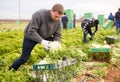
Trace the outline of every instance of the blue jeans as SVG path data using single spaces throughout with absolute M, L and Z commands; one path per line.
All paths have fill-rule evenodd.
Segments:
M 34 47 L 37 43 L 37 42 L 31 40 L 26 38 L 24 38 L 23 43 L 22 53 L 21 57 L 18 58 L 11 66 L 11 68 L 14 68 L 16 70 L 29 59 L 31 52 Z
M 116 33 L 119 34 L 120 34 L 120 20 L 116 20 Z
M 31 40 L 27 38 L 24 38 L 23 43 L 22 54 L 9 68 L 9 69 L 14 68 L 16 70 L 23 64 L 26 62 L 27 62 L 28 58 L 29 59 L 31 52 L 37 43 L 37 42 Z M 51 41 L 54 39 L 50 37 L 51 38 L 45 39 Z
M 119 29 L 120 27 L 120 20 L 116 20 L 116 29 Z

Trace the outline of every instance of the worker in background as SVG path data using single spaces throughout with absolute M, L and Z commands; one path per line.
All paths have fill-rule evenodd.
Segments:
M 66 29 L 67 30 L 68 18 L 66 15 L 66 14 L 65 12 L 61 19 L 63 25 L 63 29 Z
M 115 24 L 114 17 L 112 13 L 110 13 L 108 17 L 108 20 L 114 21 L 113 22 L 112 28 Z
M 73 23 L 74 27 L 73 25 L 74 29 L 76 26 L 76 14 L 74 12 Z
M 88 33 L 90 36 L 90 40 L 94 39 L 93 38 L 93 35 L 95 35 L 98 29 L 99 20 L 98 22 L 98 20 L 93 18 L 94 19 L 85 19 L 81 22 L 81 26 L 83 31 L 83 42 L 86 43 L 87 42 L 86 39 Z M 93 33 L 91 29 L 92 27 L 95 27 L 95 29 Z
M 116 28 L 116 31 L 117 35 L 120 35 L 120 7 L 117 12 L 115 14 Z
M 114 22 L 114 17 L 112 13 L 110 13 L 109 17 L 108 15 L 108 20 L 113 20 Z

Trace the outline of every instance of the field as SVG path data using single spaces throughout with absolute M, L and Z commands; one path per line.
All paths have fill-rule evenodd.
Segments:
M 114 26 L 107 30 L 105 30 L 101 27 L 99 27 L 99 29 L 91 42 L 89 39 L 89 37 L 87 37 L 87 41 L 89 41 L 85 44 L 82 42 L 83 34 L 80 24 L 78 22 L 75 29 L 62 30 L 62 43 L 63 49 L 58 52 L 53 53 L 51 52 L 47 52 L 40 43 L 32 50 L 31 56 L 27 62 L 19 68 L 19 70 L 15 72 L 13 70 L 9 71 L 8 72 L 8 67 L 21 55 L 22 45 L 24 34 L 24 27 L 27 26 L 28 22 L 23 22 L 19 25 L 18 25 L 13 22 L 12 23 L 6 22 L 1 22 L 0 25 L 0 82 L 36 82 L 36 80 L 34 77 L 35 71 L 33 71 L 33 65 L 45 58 L 49 58 L 51 61 L 52 62 L 57 62 L 58 59 L 62 59 L 65 56 L 69 58 L 75 58 L 77 61 L 77 63 L 74 68 L 70 67 L 68 68 L 67 72 L 72 72 L 70 71 L 75 70 L 76 72 L 76 76 L 74 77 L 69 77 L 69 80 L 65 81 L 66 82 L 120 82 L 120 39 L 116 34 L 115 26 Z M 97 47 L 98 46 L 100 47 L 105 46 L 110 47 L 110 58 L 111 56 L 110 62 L 104 62 L 93 61 L 90 55 L 89 54 L 89 49 L 93 47 Z M 112 36 L 118 39 L 117 40 L 114 44 L 108 45 L 105 41 L 105 37 L 108 36 Z

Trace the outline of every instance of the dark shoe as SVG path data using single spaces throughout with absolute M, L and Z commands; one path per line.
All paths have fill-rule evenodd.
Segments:
M 66 61 L 66 57 L 63 57 L 62 60 L 65 61 Z
M 87 41 L 83 41 L 83 43 L 87 43 Z
M 92 40 L 92 38 L 88 38 L 91 40 Z
M 8 71 L 13 70 L 14 71 L 18 71 L 15 69 L 11 66 L 9 66 Z
M 8 70 L 10 71 L 12 68 L 12 66 L 9 66 Z

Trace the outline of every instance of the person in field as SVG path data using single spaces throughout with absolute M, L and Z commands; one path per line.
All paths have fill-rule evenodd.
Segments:
M 57 44 L 61 42 L 61 28 L 62 30 L 61 23 L 60 18 L 61 18 L 64 12 L 64 7 L 60 4 L 55 4 L 52 8 L 51 10 L 42 9 L 36 12 L 32 15 L 32 18 L 29 23 L 25 29 L 24 34 L 23 46 L 22 51 L 22 55 L 10 66 L 8 70 L 9 70 L 13 69 L 17 71 L 20 66 L 25 63 L 29 59 L 31 52 L 35 46 L 36 44 L 41 43 L 46 50 L 48 50 L 53 46 L 57 47 L 59 45 Z M 54 43 L 52 42 L 57 41 Z
M 73 26 L 75 29 L 76 25 L 76 14 L 74 12 L 73 19 Z
M 86 36 L 87 38 L 88 33 L 90 36 L 90 40 L 92 40 L 93 36 L 94 35 L 95 35 L 98 29 L 99 20 L 98 22 L 98 20 L 93 18 L 94 19 L 85 19 L 81 22 L 81 26 L 83 31 L 83 42 L 86 43 L 87 41 Z M 95 27 L 95 29 L 93 33 L 91 29 L 92 27 Z
M 116 28 L 116 31 L 117 35 L 120 35 L 120 7 L 117 12 L 115 14 Z
M 66 15 L 66 14 L 65 12 L 61 19 L 63 25 L 63 29 L 66 29 L 67 30 L 68 18 Z
M 108 20 L 113 20 L 114 22 L 114 17 L 112 13 L 110 13 L 109 17 L 108 15 Z

